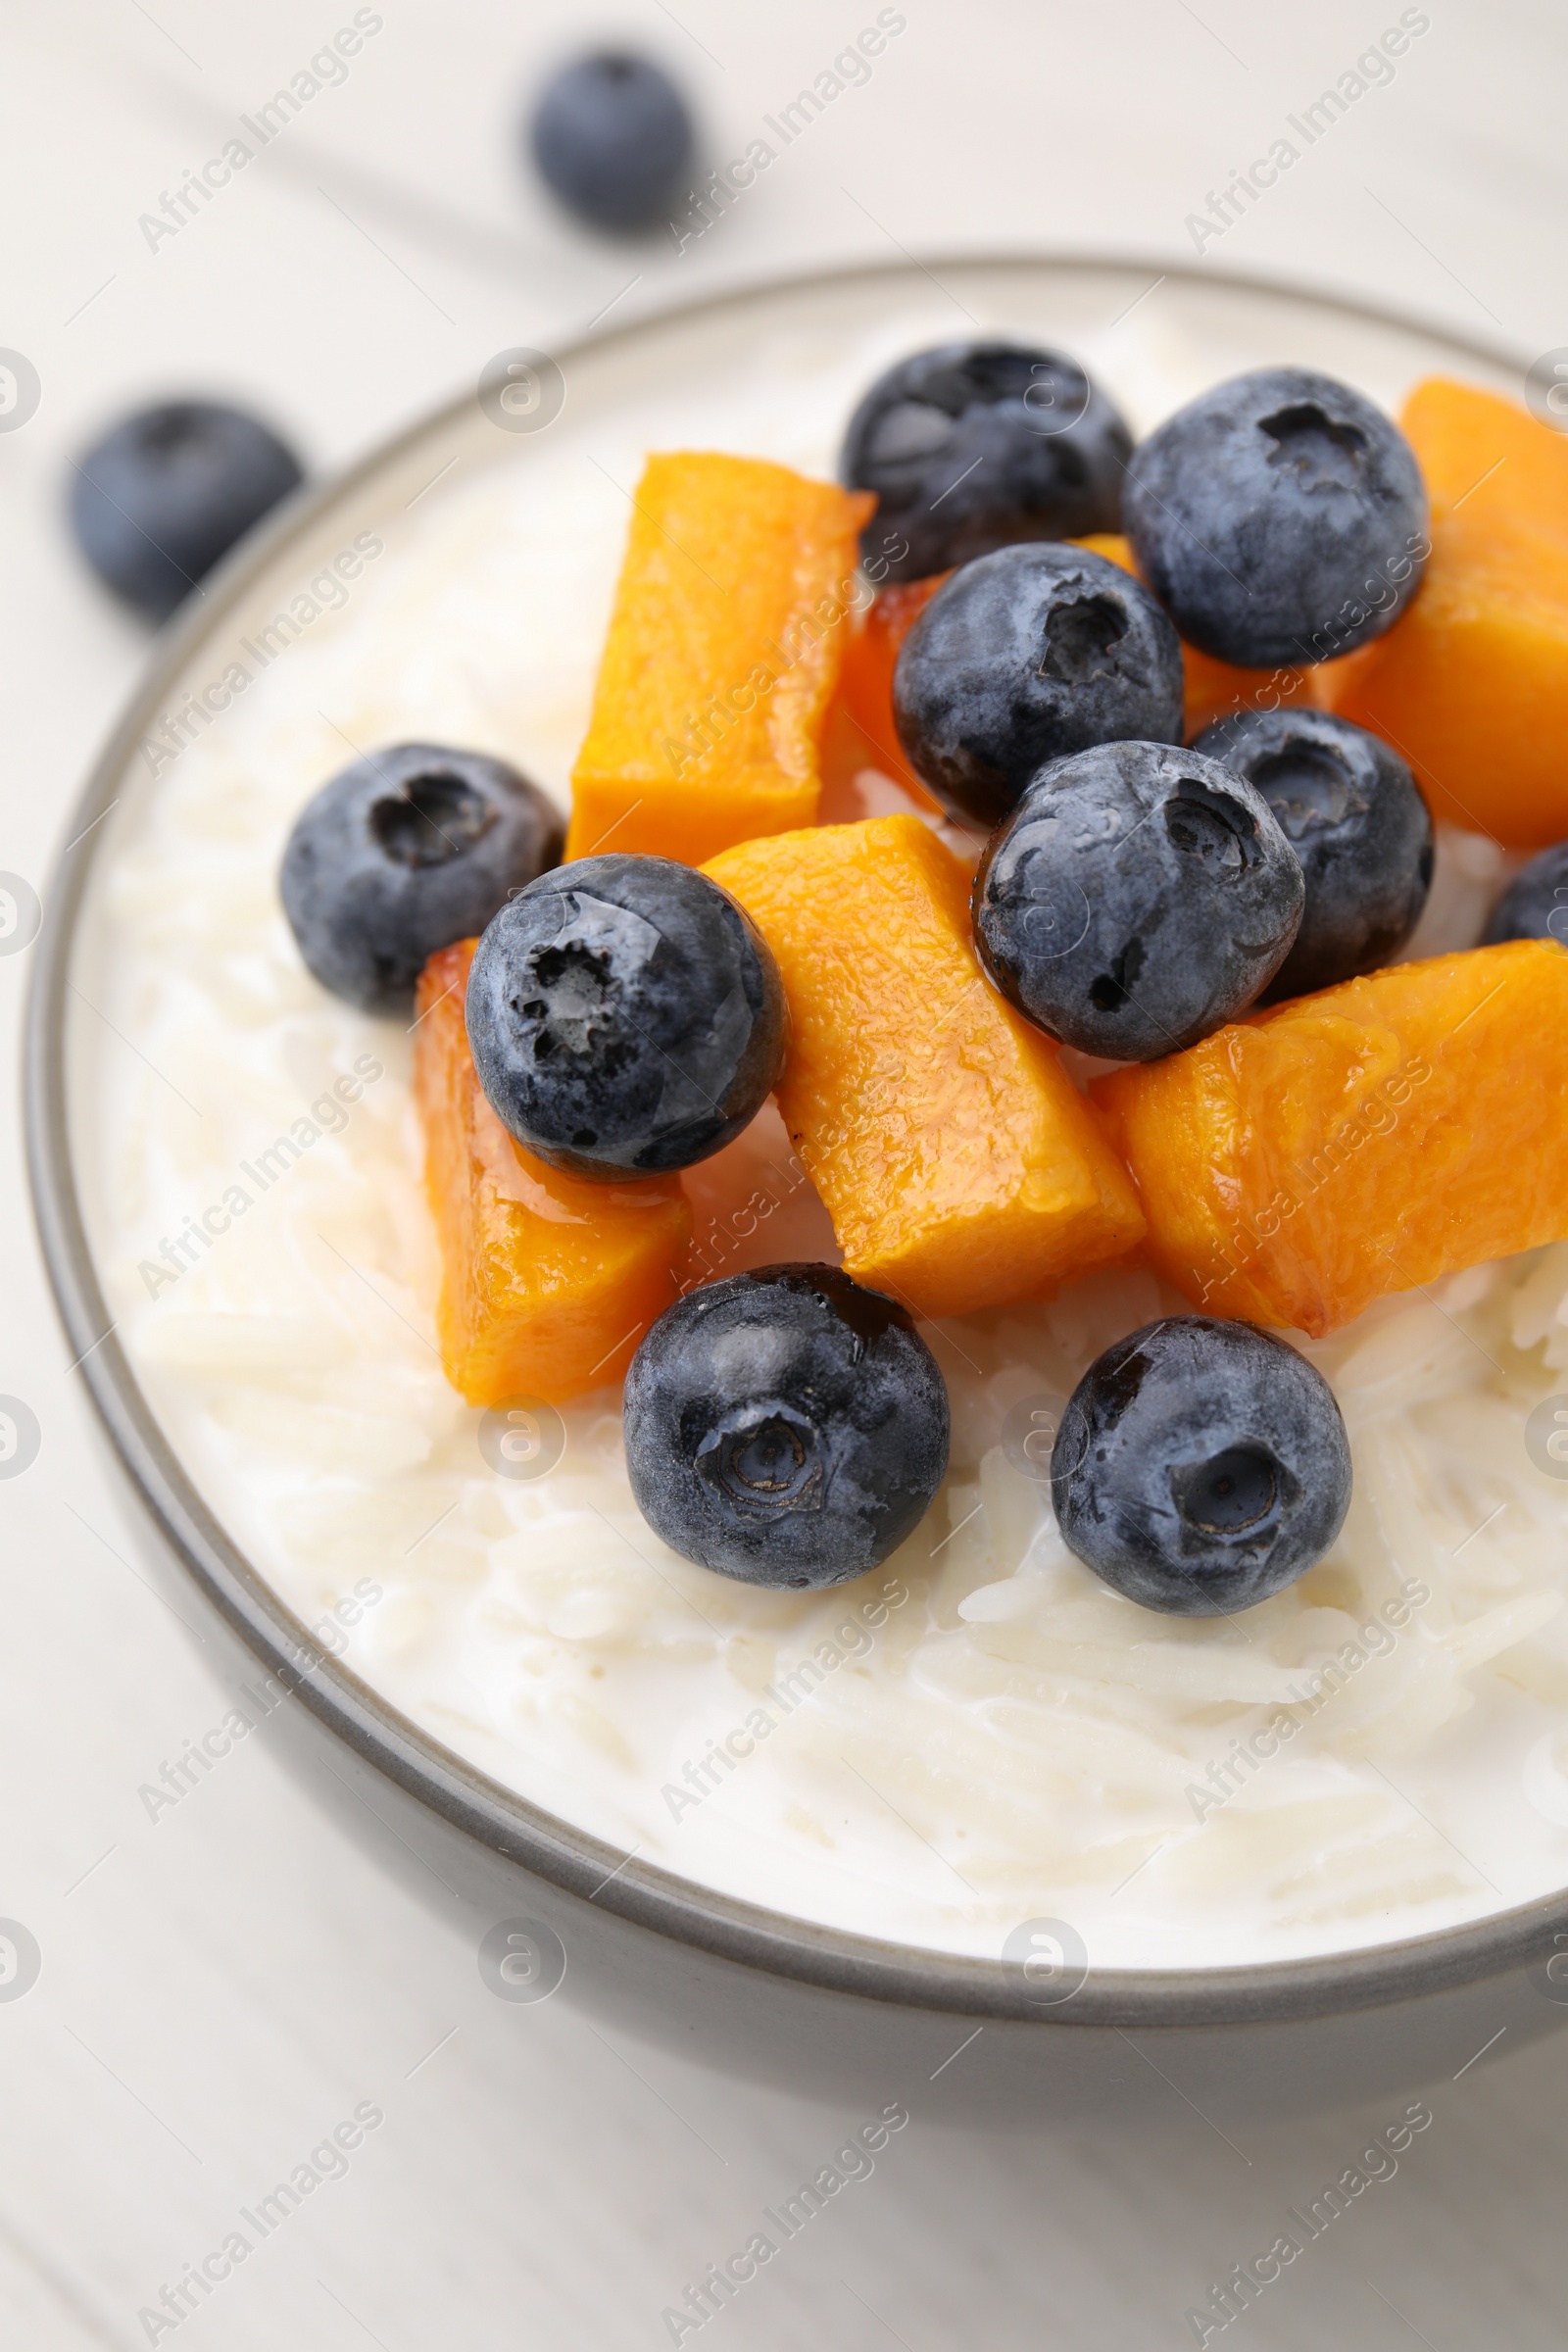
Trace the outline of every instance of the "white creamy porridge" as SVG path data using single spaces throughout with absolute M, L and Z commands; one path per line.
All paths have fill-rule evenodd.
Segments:
M 547 455 L 512 445 L 385 520 L 341 608 L 311 621 L 179 755 L 137 762 L 101 856 L 74 1038 L 94 1098 L 90 1227 L 122 1341 L 179 1454 L 236 1540 L 307 1623 L 359 1594 L 346 1661 L 423 1730 L 505 1785 L 637 1857 L 743 1898 L 858 1933 L 991 1956 L 1024 1919 L 1067 1919 L 1102 1965 L 1229 1964 L 1351 1947 L 1469 1920 L 1568 1881 L 1568 1483 L 1535 1466 L 1524 1438 L 1530 1412 L 1568 1384 L 1568 1245 L 1454 1277 L 1433 1293 L 1389 1300 L 1306 1354 L 1332 1379 L 1353 1442 L 1355 1500 L 1334 1551 L 1295 1588 L 1230 1621 L 1158 1617 L 1115 1596 L 1063 1548 L 1033 1455 L 1062 1396 L 1103 1345 L 1179 1300 L 1146 1272 L 1101 1273 L 1054 1298 L 927 1329 L 954 1400 L 953 1470 L 932 1514 L 882 1572 L 824 1594 L 772 1594 L 703 1572 L 663 1549 L 631 1503 L 612 1388 L 564 1409 L 565 1452 L 543 1477 L 519 1423 L 506 1450 L 446 1384 L 434 1346 L 435 1260 L 404 1027 L 357 1015 L 308 978 L 278 906 L 274 875 L 287 830 L 307 795 L 360 750 L 416 737 L 508 756 L 561 797 L 585 715 L 625 527 L 625 493 L 648 447 L 717 445 L 827 472 L 853 397 L 888 358 L 954 331 L 951 314 L 914 303 L 857 331 L 736 344 L 710 389 L 630 383 L 620 416 L 558 422 Z M 729 1152 L 688 1177 L 710 1269 L 833 1254 L 831 1231 L 770 1108 Z M 1251 353 L 1207 350 L 1152 312 L 1102 335 L 1060 329 L 1141 428 Z M 1449 834 L 1416 952 L 1472 944 L 1504 867 L 1490 843 Z

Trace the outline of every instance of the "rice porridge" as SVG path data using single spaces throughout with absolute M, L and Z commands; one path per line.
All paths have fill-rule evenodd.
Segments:
M 851 1932 L 991 1958 L 1021 1920 L 1067 1919 L 1104 1966 L 1232 1965 L 1339 1950 L 1447 1927 L 1547 1892 L 1568 1880 L 1568 1479 L 1538 1410 L 1568 1389 L 1568 1244 L 1384 1301 L 1325 1342 L 1298 1344 L 1334 1386 L 1353 1446 L 1355 1497 L 1332 1552 L 1293 1588 L 1232 1619 L 1162 1617 L 1117 1597 L 1065 1549 L 1052 1519 L 1048 1439 L 1067 1393 L 1109 1341 L 1184 1301 L 1143 1270 L 1098 1273 L 1050 1299 L 923 1327 L 952 1392 L 953 1464 L 936 1508 L 883 1570 L 826 1592 L 775 1593 L 703 1572 L 661 1545 L 630 1498 L 614 1385 L 561 1410 L 480 1414 L 448 1387 L 435 1347 L 436 1259 L 404 1024 L 362 1017 L 311 981 L 278 906 L 277 861 L 301 803 L 352 757 L 397 740 L 449 741 L 510 759 L 561 800 L 585 721 L 638 466 L 646 448 L 718 446 L 828 474 L 853 397 L 890 355 L 952 329 L 940 306 L 909 299 L 897 318 L 733 343 L 710 389 L 631 383 L 619 416 L 559 419 L 520 465 L 512 441 L 353 539 L 359 565 L 255 660 L 221 714 L 150 742 L 105 833 L 75 1038 L 98 1104 L 88 1222 L 119 1336 L 175 1449 L 233 1538 L 307 1624 L 349 1602 L 346 1664 L 430 1736 L 507 1787 L 627 1853 L 740 1898 Z M 793 1258 L 837 1258 L 831 1229 L 771 1106 L 737 1143 L 685 1177 L 695 1213 L 690 1278 Z M 1060 328 L 1143 429 L 1227 365 L 1149 309 L 1111 329 Z M 1472 945 L 1506 865 L 1485 839 L 1447 832 L 1415 954 Z

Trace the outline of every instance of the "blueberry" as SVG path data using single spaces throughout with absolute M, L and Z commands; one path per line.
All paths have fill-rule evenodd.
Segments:
M 1427 500 L 1413 451 L 1393 421 L 1360 394 L 1313 370 L 1285 368 L 1257 370 L 1215 386 L 1173 416 L 1140 446 L 1131 463 L 1124 498 L 1126 524 L 1143 575 L 1168 608 L 1183 638 L 1214 657 L 1249 667 L 1309 663 L 1348 652 L 1385 631 L 1416 592 L 1429 549 Z
M 976 875 L 973 902 L 976 946 L 983 965 L 1004 996 L 1040 1029 L 1086 1054 L 1144 1061 L 1189 1047 L 1253 1003 L 1289 954 L 1301 914 L 1305 889 L 1297 856 L 1259 794 L 1216 760 L 1157 744 L 1106 744 L 1045 766 L 988 844 Z
M 1517 939 L 1548 938 L 1568 947 L 1568 841 L 1543 851 L 1522 868 L 1493 907 L 1482 942 L 1486 946 Z
M 1283 710 L 1244 711 L 1216 722 L 1197 737 L 1193 749 L 1216 760 L 1259 791 L 1295 850 L 1304 875 L 1305 903 L 1295 944 L 1265 993 L 1265 1001 L 1277 1001 L 1328 987 L 1393 961 L 1414 929 L 1427 900 L 1435 859 L 1430 812 L 1405 761 L 1378 737 L 1339 716 L 1314 710 Z
M 1329 1549 L 1344 1523 L 1352 1491 L 1348 1442 L 1334 1394 L 1317 1370 L 1285 1342 L 1250 1323 L 1184 1315 L 1152 1322 L 1111 1346 L 1091 1365 L 1068 1401 L 1053 1450 L 1052 1484 L 1060 1532 L 1068 1546 L 1117 1592 L 1146 1607 L 1182 1615 L 1225 1614 L 1265 1599 L 1298 1578 Z
M 543 793 L 505 762 L 474 753 L 422 744 L 403 744 L 362 759 L 338 773 L 308 802 L 289 836 L 279 876 L 283 906 L 305 962 L 321 984 L 368 1012 L 408 1010 L 418 974 L 432 953 L 482 930 L 512 891 L 556 863 L 563 844 L 563 820 Z
M 877 579 L 911 579 L 962 564 L 1014 542 L 1055 540 L 1120 528 L 1121 481 L 1134 445 L 1117 410 L 1072 359 L 1042 348 L 991 341 L 949 344 L 910 356 L 879 375 L 857 407 L 848 428 L 840 468 L 846 484 L 877 493 L 879 508 L 862 535 L 862 551 Z M 893 554 L 902 538 L 907 552 Z
M 211 403 L 186 401 L 157 405 L 125 417 L 86 452 L 73 473 L 68 503 L 74 532 L 87 562 L 110 590 L 156 621 L 166 619 L 226 552 L 304 478 L 295 455 L 264 424 L 244 412 Z
M 781 1069 L 786 1027 L 783 988 L 771 954 L 744 910 L 722 887 L 689 866 L 655 857 L 607 854 L 571 862 L 511 898 L 485 931 L 474 957 L 466 1001 L 467 1033 L 481 1086 L 504 1125 L 528 1149 L 555 1165 L 588 1176 L 618 1178 L 673 1171 L 707 1158 L 738 1135 L 765 1101 Z
M 949 1447 L 949 1399 L 941 1372 L 903 1305 L 827 1265 L 799 1263 L 741 1273 L 692 1291 L 667 1309 L 643 1340 L 627 1375 L 623 1407 L 627 1466 L 634 1496 L 647 1521 L 670 1548 L 711 1570 L 775 1590 L 836 1586 L 880 1564 L 917 1526 L 945 1477 Z
M 1006 813 L 1042 763 L 1110 740 L 1180 742 L 1184 671 L 1177 634 L 1156 603 L 1131 574 L 1092 553 L 1062 545 L 1005 547 L 967 565 L 941 588 L 906 636 L 895 669 L 894 708 L 900 742 L 918 774 L 956 815 L 991 826 Z
M 646 228 L 669 211 L 690 169 L 694 143 L 692 122 L 685 101 L 668 75 L 650 60 L 626 51 L 587 54 L 564 68 L 546 85 L 533 115 L 530 137 L 535 162 L 548 186 L 567 208 L 595 227 L 624 231 Z

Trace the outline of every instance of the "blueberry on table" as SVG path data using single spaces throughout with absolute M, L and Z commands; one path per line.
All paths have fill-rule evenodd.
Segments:
M 286 445 L 257 418 L 232 408 L 204 401 L 163 403 L 126 416 L 84 454 L 73 472 L 68 504 L 74 534 L 90 566 L 112 591 L 155 621 L 165 620 L 229 549 L 303 479 L 301 466 Z
M 982 340 L 950 344 L 912 355 L 888 369 L 869 387 L 851 418 L 841 461 L 841 476 L 848 486 L 877 493 L 878 510 L 862 535 L 862 551 L 877 579 L 913 579 L 959 565 L 1012 543 L 1069 538 L 1119 529 L 1122 482 L 1133 440 L 1117 410 L 1073 359 L 1044 348 Z
M 835 1586 L 877 1566 L 913 1531 L 947 1473 L 950 1403 L 941 1372 L 903 1305 L 825 1264 L 795 1264 L 741 1273 L 690 1292 L 665 1311 L 642 1341 L 626 1378 L 623 1412 L 627 1467 L 638 1508 L 661 1539 L 683 1557 L 741 1581 L 783 1590 Z
M 364 1010 L 384 1013 L 409 1010 L 417 977 L 430 955 L 483 929 L 512 891 L 555 864 L 564 843 L 564 821 L 544 794 L 510 765 L 480 754 L 426 744 L 404 744 L 365 757 L 339 772 L 307 803 L 288 839 L 279 878 L 283 906 L 305 962 L 320 984 Z
M 1213 723 L 1195 739 L 1193 751 L 1213 758 L 1259 792 L 1296 852 L 1305 882 L 1304 909 L 1295 943 L 1263 997 L 1275 1001 L 1323 989 L 1394 961 L 1416 926 L 1428 897 L 1435 860 L 1431 814 L 1405 761 L 1381 738 L 1332 712 L 1245 711 Z
M 1536 938 L 1551 939 L 1568 948 L 1568 841 L 1543 850 L 1519 871 L 1493 908 L 1481 944 L 1494 945 L 1517 939 Z
M 1184 640 L 1235 665 L 1261 667 L 1312 663 L 1349 651 L 1383 633 L 1418 588 L 1429 548 L 1427 498 L 1414 453 L 1396 423 L 1363 396 L 1327 376 L 1296 367 L 1256 370 L 1214 386 L 1165 421 L 1134 452 L 1124 492 L 1125 525 L 1144 577 L 1168 609 Z
M 1007 547 L 966 565 L 938 591 L 903 643 L 894 672 L 894 713 L 900 741 L 916 773 L 956 816 L 991 827 L 1005 815 L 1042 763 L 1113 740 L 1179 743 L 1183 710 L 1183 666 L 1177 632 L 1154 600 L 1127 571 L 1087 551 L 1055 543 Z
M 1333 1393 L 1318 1371 L 1285 1342 L 1250 1323 L 1182 1315 L 1152 1322 L 1111 1346 L 1092 1364 L 1068 1401 L 1053 1450 L 1052 1481 L 1058 1525 L 1067 1546 L 1114 1590 L 1143 1606 L 1184 1616 L 1228 1613 L 1262 1601 L 1298 1578 L 1330 1548 L 1344 1524 L 1352 1489 L 1348 1436 Z
M 1286 960 L 1298 933 L 1305 893 L 1299 861 L 1259 792 L 1213 759 L 1152 743 L 1104 744 L 1045 766 L 988 844 L 976 874 L 972 905 L 979 960 L 1003 995 L 1038 1028 L 1084 1053 L 1123 1060 L 1151 1060 L 1194 1045 L 1251 1004 Z
M 786 1020 L 783 987 L 772 955 L 741 906 L 717 884 L 690 866 L 656 857 L 607 854 L 569 862 L 510 899 L 483 934 L 474 957 L 466 999 L 467 1034 L 481 1087 L 505 1126 L 525 1147 L 552 1164 L 587 1177 L 625 1178 L 671 1172 L 707 1158 L 734 1138 L 761 1107 L 782 1066 Z
M 670 77 L 651 60 L 629 52 L 609 51 L 585 56 L 564 67 L 547 84 L 534 111 L 530 132 L 533 157 L 546 183 L 568 209 L 595 227 L 625 232 L 646 228 L 668 213 L 690 169 L 694 143 L 692 122 L 685 101 Z

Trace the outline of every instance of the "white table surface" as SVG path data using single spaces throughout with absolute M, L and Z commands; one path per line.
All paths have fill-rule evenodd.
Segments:
M 68 457 L 109 414 L 159 391 L 216 390 L 263 407 L 327 470 L 473 378 L 491 353 L 764 274 L 892 253 L 1046 248 L 1194 262 L 1186 219 L 1399 17 L 1396 0 L 913 0 L 867 86 L 847 92 L 701 245 L 604 245 L 560 220 L 515 158 L 519 99 L 560 47 L 600 28 L 634 33 L 681 71 L 727 157 L 876 15 L 872 3 L 613 0 L 601 17 L 549 0 L 381 0 L 382 24 L 349 71 L 177 236 L 150 251 L 137 220 L 352 17 L 348 0 L 60 0 L 47 12 L 11 0 L 0 27 L 0 164 L 6 225 L 0 342 L 30 357 L 44 386 L 36 416 L 0 440 L 1 864 L 44 888 L 80 777 L 146 654 L 146 637 L 93 588 L 60 527 Z M 471 1933 L 417 1906 L 283 1771 L 265 1735 L 155 1827 L 135 1792 L 216 1710 L 220 1664 L 176 1619 L 204 1622 L 195 1596 L 153 1589 L 56 1325 L 33 1241 L 16 1118 L 0 1138 L 0 1392 L 27 1399 L 44 1431 L 37 1462 L 0 1487 L 0 1908 L 39 1938 L 44 1972 L 24 1999 L 0 2005 L 0 2343 L 53 2352 L 146 2343 L 138 2312 L 363 2099 L 380 2104 L 385 2124 L 177 2332 L 198 2348 L 645 2347 L 669 2341 L 660 2311 L 857 2122 L 606 2038 L 564 2005 L 506 2006 L 480 1986 Z M 1039 2128 L 1004 2141 L 912 2123 L 877 2165 L 712 2326 L 734 2347 L 1155 2347 L 1193 2341 L 1182 2313 L 1385 2121 L 1382 2106 L 1251 2132 L 1240 2155 L 1173 2099 L 1169 2132 L 1127 2139 Z M 1568 17 L 1550 0 L 1430 0 L 1430 29 L 1247 218 L 1205 245 L 1202 268 L 1286 277 L 1393 304 L 1531 357 L 1568 342 Z M 1238 2327 L 1256 2347 L 1557 2346 L 1568 2308 L 1561 2228 L 1568 2040 L 1560 2036 L 1428 2087 L 1436 2125 Z M 29 956 L 0 957 L 0 1026 L 10 1102 Z

